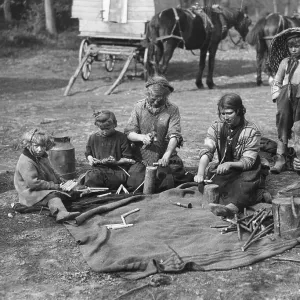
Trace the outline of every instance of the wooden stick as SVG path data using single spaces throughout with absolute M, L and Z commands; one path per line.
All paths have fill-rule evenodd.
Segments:
M 269 214 L 269 213 L 268 211 L 265 215 L 264 213 L 264 216 L 259 222 L 255 228 L 253 230 L 248 239 L 242 247 L 241 246 L 242 251 L 246 251 L 245 250 L 247 246 L 249 242 L 250 243 L 254 236 L 258 230 L 260 225 Z
M 120 166 L 117 167 L 120 168 L 129 178 L 130 176 L 130 175 L 125 169 Z
M 123 191 L 127 194 L 129 194 L 128 190 L 122 185 Z
M 137 208 L 133 210 L 121 215 L 121 218 L 123 222 L 123 224 L 127 224 L 125 220 L 125 217 L 131 214 L 140 210 L 141 209 Z
M 117 194 L 119 194 L 123 186 L 122 183 L 117 190 L 116 193 Z
M 100 198 L 111 194 L 111 192 L 108 193 L 100 195 L 97 195 L 97 198 Z
M 210 225 L 210 228 L 226 228 L 229 226 L 226 224 L 222 225 Z
M 257 214 L 254 214 L 252 218 L 248 221 L 247 225 L 248 227 L 250 223 L 263 213 L 266 209 L 267 208 L 264 208 L 260 210 L 260 212 L 259 210 Z
M 248 215 L 239 219 L 239 221 L 243 221 L 254 216 L 256 214 L 251 214 L 249 215 Z
M 133 192 L 133 194 L 143 185 L 145 181 L 143 181 Z
M 258 234 L 245 246 L 243 246 L 244 251 L 252 244 L 258 240 L 265 234 L 266 234 L 273 229 L 274 225 L 274 223 L 273 223 L 268 226 L 262 231 Z
M 131 61 L 134 56 L 134 49 L 129 56 L 119 76 L 115 82 L 109 89 L 106 93 L 105 91 L 105 95 L 110 95 L 113 91 L 119 84 L 121 80 L 125 74 L 125 73 L 127 70 Z
M 241 241 L 242 239 L 240 227 L 240 225 L 238 221 L 237 214 L 235 214 L 234 217 L 237 224 L 236 226 L 237 226 L 238 239 Z
M 69 92 L 71 88 L 75 82 L 78 76 L 84 65 L 89 57 L 90 53 L 90 51 L 88 50 L 83 58 L 80 63 L 74 74 L 70 79 L 68 84 L 64 93 L 64 96 L 68 96 Z
M 288 258 L 284 258 L 278 257 L 279 258 L 274 257 L 274 259 L 272 256 L 272 259 L 281 261 L 285 261 L 296 262 L 300 263 L 300 260 Z

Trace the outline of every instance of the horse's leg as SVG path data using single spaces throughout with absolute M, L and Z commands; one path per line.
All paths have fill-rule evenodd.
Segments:
M 264 53 L 266 50 L 261 41 L 259 41 L 256 48 L 257 53 L 256 55 L 257 71 L 257 75 L 256 80 L 257 86 L 260 86 L 262 83 L 262 66 L 264 58 Z
M 207 47 L 205 47 L 201 49 L 200 53 L 199 68 L 196 80 L 196 85 L 199 89 L 204 88 L 202 81 L 203 72 L 205 67 L 206 58 L 207 50 L 208 50 Z
M 163 47 L 163 43 L 162 42 L 158 42 L 155 47 L 155 73 L 159 73 L 160 69 L 159 71 L 159 65 L 161 60 L 163 56 L 164 51 Z
M 209 55 L 208 68 L 208 72 L 206 82 L 209 89 L 212 89 L 215 85 L 213 81 L 213 74 L 215 62 L 215 58 L 218 46 L 218 43 L 214 43 L 210 46 L 209 51 Z
M 162 62 L 160 65 L 160 72 L 163 74 L 165 74 L 167 70 L 169 62 L 173 55 L 174 51 L 177 46 L 177 42 L 175 39 L 169 38 L 171 39 L 167 39 L 163 44 L 164 48 L 163 51 Z

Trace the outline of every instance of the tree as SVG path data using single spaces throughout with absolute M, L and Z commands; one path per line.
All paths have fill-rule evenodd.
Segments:
M 4 0 L 3 7 L 4 14 L 4 18 L 6 22 L 11 22 L 12 20 L 11 5 L 11 0 Z
M 291 3 L 290 0 L 287 0 L 285 4 L 284 15 L 288 16 L 290 13 L 290 7 Z
M 45 9 L 46 29 L 49 33 L 53 35 L 57 35 L 57 32 L 55 18 L 54 12 L 53 1 L 51 0 L 45 0 L 44 3 Z
M 273 0 L 273 4 L 274 10 L 273 9 L 274 13 L 276 13 L 278 12 L 277 1 L 275 0 Z

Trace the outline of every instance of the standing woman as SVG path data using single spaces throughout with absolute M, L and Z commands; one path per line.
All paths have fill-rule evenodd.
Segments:
M 234 93 L 228 93 L 221 97 L 218 103 L 218 114 L 220 120 L 216 121 L 209 127 L 204 144 L 204 148 L 200 150 L 200 160 L 197 174 L 194 178 L 195 182 L 202 183 L 207 176 L 208 179 L 212 178 L 213 183 L 219 185 L 219 189 L 220 199 L 218 204 L 210 204 L 211 211 L 218 216 L 231 217 L 245 207 L 251 206 L 257 202 L 257 191 L 260 186 L 261 178 L 261 166 L 260 159 L 258 155 L 261 135 L 256 125 L 246 120 L 245 117 L 246 110 L 243 104 L 240 96 Z M 206 169 L 217 152 L 218 162 L 210 164 L 208 171 Z
M 68 198 L 64 192 L 65 190 L 60 185 L 63 181 L 53 168 L 48 158 L 46 151 L 50 149 L 53 145 L 53 139 L 44 131 L 37 129 L 33 129 L 25 133 L 22 138 L 22 142 L 24 149 L 17 163 L 14 176 L 14 185 L 18 193 L 20 203 L 26 206 L 48 206 L 52 215 L 56 217 L 56 222 L 62 222 L 76 218 L 81 213 L 77 212 L 68 212 L 61 199 Z
M 127 181 L 128 187 L 134 189 L 141 185 L 144 179 L 145 175 L 146 166 L 152 166 L 154 162 L 159 165 L 157 174 L 156 191 L 160 191 L 171 188 L 183 182 L 192 180 L 186 176 L 182 161 L 177 154 L 176 147 L 180 147 L 183 142 L 181 131 L 180 119 L 180 115 L 178 107 L 169 101 L 169 95 L 175 90 L 164 77 L 157 75 L 149 79 L 146 85 L 146 97 L 135 104 L 125 130 L 128 139 L 132 142 L 134 159 L 136 162 L 128 171 L 130 175 Z
M 270 170 L 271 172 L 277 174 L 285 170 L 286 157 L 288 145 L 288 140 L 291 139 L 292 129 L 294 122 L 300 121 L 300 107 L 299 103 L 300 93 L 300 67 L 299 63 L 300 57 L 300 28 L 290 28 L 275 36 L 271 45 L 271 51 L 269 59 L 270 66 L 276 73 L 271 90 L 273 102 L 277 102 L 277 107 L 276 122 L 278 138 L 277 147 L 277 152 L 275 165 Z

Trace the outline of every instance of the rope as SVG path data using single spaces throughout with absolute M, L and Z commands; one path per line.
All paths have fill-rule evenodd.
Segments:
M 228 34 L 230 38 L 230 39 L 235 46 L 239 46 L 238 45 L 240 42 L 242 38 L 241 35 L 238 41 L 236 42 L 234 41 L 231 35 L 230 30 L 228 30 Z

